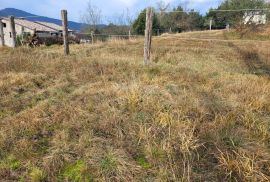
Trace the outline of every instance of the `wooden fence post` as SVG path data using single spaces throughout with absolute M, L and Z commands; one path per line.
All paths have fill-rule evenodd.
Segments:
M 4 32 L 3 27 L 3 23 L 1 19 L 0 20 L 0 46 L 4 46 L 5 45 Z
M 148 60 L 150 61 L 151 50 L 152 40 L 152 30 L 153 26 L 152 28 L 153 24 L 153 8 L 150 8 L 150 13 L 149 28 L 149 39 L 148 44 L 149 42 L 148 48 L 149 46 L 148 53 Z
M 14 48 L 16 47 L 16 36 L 15 23 L 14 16 L 10 16 L 9 18 L 10 28 L 10 33 L 11 43 L 11 47 Z
M 152 33 L 152 26 L 153 14 L 153 10 L 152 8 L 148 8 L 146 13 L 146 17 L 145 34 L 144 51 L 144 64 L 147 65 L 149 64 L 150 58 L 151 49 Z
M 212 24 L 213 20 L 211 18 L 210 20 L 209 29 L 211 32 L 212 28 Z
M 94 44 L 94 35 L 92 30 L 91 35 L 91 43 Z
M 62 20 L 63 32 L 63 37 L 64 49 L 64 53 L 65 55 L 69 55 L 70 51 L 69 52 L 69 47 L 68 32 L 68 21 L 67 14 L 67 10 L 62 10 L 61 13 Z
M 226 25 L 226 30 L 229 31 L 230 31 L 230 24 L 228 22 Z
M 131 30 L 129 30 L 129 40 L 131 40 Z

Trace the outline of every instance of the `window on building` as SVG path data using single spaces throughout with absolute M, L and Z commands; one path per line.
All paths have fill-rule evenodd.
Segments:
M 6 23 L 3 23 L 3 27 L 6 28 Z
M 12 36 L 11 32 L 9 32 L 10 36 L 11 39 L 12 37 Z

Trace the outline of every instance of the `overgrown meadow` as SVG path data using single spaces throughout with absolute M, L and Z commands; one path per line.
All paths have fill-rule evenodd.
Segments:
M 21 47 L 16 49 L 0 48 L 0 180 L 5 181 L 75 181 L 79 182 L 94 181 L 270 181 L 270 45 L 269 41 L 253 40 L 227 40 L 229 35 L 221 31 L 198 32 L 175 35 L 165 35 L 153 39 L 152 60 L 149 66 L 143 66 L 143 39 L 131 40 L 112 40 L 108 42 L 91 45 L 71 45 L 71 56 L 65 57 L 61 46 L 30 48 Z M 209 40 L 200 40 L 205 37 Z

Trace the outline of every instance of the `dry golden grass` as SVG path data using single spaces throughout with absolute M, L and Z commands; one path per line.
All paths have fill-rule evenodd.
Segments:
M 153 39 L 152 64 L 148 67 L 143 66 L 143 40 L 121 41 L 114 40 L 106 43 L 98 43 L 94 45 L 71 45 L 71 56 L 66 57 L 62 55 L 62 47 L 58 46 L 35 48 L 37 49 L 21 48 L 14 49 L 0 48 L 0 180 L 27 181 L 270 181 L 270 175 L 270 43 L 266 41 L 224 41 L 223 32 L 218 31 L 212 35 L 207 32 L 199 32 L 159 37 Z M 208 37 L 215 40 L 200 40 Z M 186 40 L 180 37 L 195 39 Z

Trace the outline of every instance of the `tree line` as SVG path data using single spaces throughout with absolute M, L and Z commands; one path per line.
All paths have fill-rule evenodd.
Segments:
M 224 29 L 228 25 L 240 30 L 244 27 L 252 25 L 254 26 L 254 22 L 252 22 L 252 18 L 256 15 L 266 15 L 269 19 L 269 12 L 268 8 L 270 8 L 268 0 L 225 0 L 215 9 L 211 8 L 207 13 L 203 15 L 193 9 L 189 10 L 185 8 L 185 5 L 181 4 L 171 8 L 170 4 L 163 1 L 159 1 L 154 8 L 153 29 L 153 34 L 160 34 L 166 32 L 180 32 L 200 30 L 204 30 L 209 29 L 210 20 L 211 20 L 213 29 Z M 97 33 L 118 34 L 126 34 L 130 31 L 134 34 L 143 35 L 145 29 L 146 9 L 142 10 L 136 17 L 131 16 L 128 10 L 119 16 L 108 22 L 110 23 L 106 26 L 98 27 L 98 25 L 101 21 L 101 10 L 93 6 L 92 6 L 90 2 L 84 18 L 84 24 L 90 25 L 83 31 L 93 31 Z M 252 11 L 249 9 L 259 9 L 261 10 Z M 246 22 L 243 21 L 249 18 L 250 20 Z M 231 10 L 233 11 L 226 11 Z

